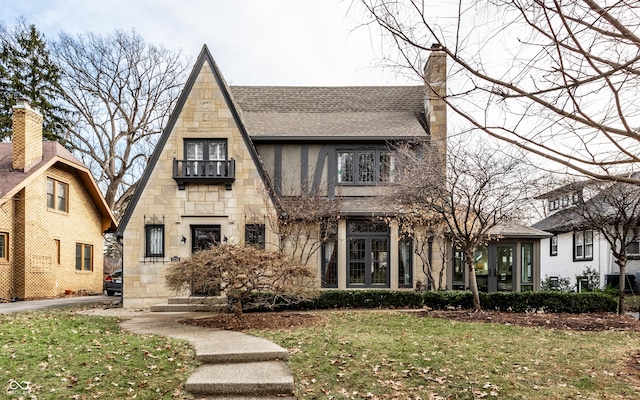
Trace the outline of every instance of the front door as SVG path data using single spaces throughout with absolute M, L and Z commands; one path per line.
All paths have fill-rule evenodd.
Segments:
M 191 225 L 192 237 L 192 253 L 209 248 L 220 243 L 220 225 Z

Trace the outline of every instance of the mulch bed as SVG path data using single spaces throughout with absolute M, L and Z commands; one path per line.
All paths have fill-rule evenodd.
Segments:
M 640 332 L 640 321 L 628 315 L 620 315 L 609 313 L 589 313 L 579 314 L 557 313 L 552 314 L 536 313 L 518 313 L 487 311 L 474 313 L 467 310 L 443 311 L 417 311 L 413 314 L 419 316 L 437 318 L 443 318 L 463 322 L 472 322 L 495 323 L 533 327 L 540 327 L 565 330 L 584 331 L 629 331 Z
M 324 318 L 317 314 L 307 313 L 272 312 L 268 313 L 245 313 L 240 318 L 232 314 L 221 314 L 211 317 L 181 320 L 180 323 L 210 328 L 239 331 L 244 332 L 254 330 L 275 330 L 290 329 L 302 327 L 311 326 L 321 322 Z

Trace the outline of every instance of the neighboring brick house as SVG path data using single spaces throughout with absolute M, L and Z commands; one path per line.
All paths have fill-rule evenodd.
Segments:
M 228 86 L 205 45 L 198 59 L 119 226 L 117 234 L 123 242 L 124 307 L 146 307 L 164 302 L 174 294 L 165 287 L 164 272 L 171 261 L 189 256 L 193 251 L 216 242 L 244 243 L 251 242 L 274 250 L 279 244 L 279 237 L 270 224 L 277 204 L 311 193 L 327 199 L 338 199 L 339 222 L 332 228 L 327 241 L 309 260 L 307 265 L 318 273 L 318 286 L 330 288 L 414 288 L 417 280 L 426 281 L 421 266 L 411 249 L 412 243 L 400 237 L 397 222 L 386 223 L 378 217 L 386 215 L 380 200 L 381 187 L 393 171 L 393 162 L 388 147 L 389 142 L 428 138 L 444 147 L 446 140 L 446 105 L 424 86 L 362 87 L 244 87 Z M 446 59 L 443 51 L 435 48 L 427 68 L 433 86 L 445 92 Z
M 57 142 L 42 141 L 42 116 L 23 101 L 13 107 L 13 118 L 12 143 L 0 143 L 0 298 L 13 298 L 22 299 L 57 296 L 69 291 L 102 292 L 103 266 L 103 233 L 116 231 L 116 221 L 101 194 L 89 170 L 67 150 Z

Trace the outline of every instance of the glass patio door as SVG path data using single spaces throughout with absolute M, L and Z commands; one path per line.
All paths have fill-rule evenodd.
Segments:
M 489 292 L 502 291 L 514 291 L 514 283 L 513 274 L 515 263 L 515 257 L 516 251 L 515 244 L 496 244 L 492 246 L 495 249 L 492 255 L 491 259 L 492 268 L 491 275 L 489 282 Z

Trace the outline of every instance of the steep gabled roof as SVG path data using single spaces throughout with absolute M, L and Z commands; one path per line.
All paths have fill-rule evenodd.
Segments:
M 147 183 L 151 174 L 155 167 L 168 139 L 171 134 L 201 70 L 205 63 L 208 64 L 221 91 L 228 107 L 239 130 L 244 142 L 248 149 L 261 178 L 268 189 L 272 186 L 268 183 L 268 179 L 253 143 L 250 139 L 243 122 L 238 108 L 232 97 L 228 87 L 213 58 L 206 45 L 204 45 L 181 94 L 162 134 L 139 182 L 133 197 L 126 209 L 116 233 L 117 237 L 122 237 L 128 223 Z M 275 204 L 274 195 L 270 189 L 269 192 Z
M 262 87 L 231 86 L 231 91 L 237 104 L 241 109 L 246 128 L 252 139 L 259 141 L 268 140 L 320 139 L 328 138 L 332 140 L 375 139 L 408 139 L 426 135 L 426 125 L 424 113 L 424 86 L 376 86 L 354 87 Z
M 13 143 L 0 143 L 0 205 L 7 202 L 34 179 L 41 175 L 49 168 L 56 165 L 63 165 L 76 171 L 86 190 L 102 217 L 102 232 L 115 232 L 117 224 L 115 218 L 100 191 L 91 173 L 85 165 L 57 142 L 42 141 L 42 160 L 25 172 L 12 169 Z

